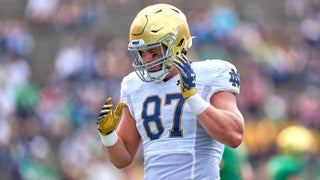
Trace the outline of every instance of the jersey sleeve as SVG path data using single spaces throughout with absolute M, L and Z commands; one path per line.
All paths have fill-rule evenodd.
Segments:
M 136 90 L 140 84 L 140 79 L 137 78 L 134 73 L 130 73 L 130 74 L 126 76 L 122 79 L 120 91 L 120 101 L 125 103 L 128 107 L 131 114 L 133 115 L 134 113 L 134 109 L 132 100 L 132 96 L 130 96 L 136 92 Z
M 221 65 L 217 72 L 217 74 L 212 80 L 213 87 L 215 91 L 215 92 L 222 91 L 230 91 L 236 94 L 239 94 L 240 92 L 240 76 L 238 71 L 236 67 L 232 64 L 226 61 L 224 61 Z
M 120 101 L 125 102 L 125 103 L 129 100 L 126 98 L 128 98 L 127 94 L 128 94 L 127 90 L 128 90 L 127 84 L 126 82 L 128 81 L 122 80 L 121 84 L 120 93 Z
M 210 87 L 210 93 L 211 95 L 219 91 L 227 91 L 232 92 L 236 94 L 240 94 L 240 76 L 237 69 L 234 65 L 227 61 L 215 59 L 213 60 L 208 60 L 198 63 L 194 66 L 196 71 L 197 79 L 198 83 L 203 84 L 206 86 Z

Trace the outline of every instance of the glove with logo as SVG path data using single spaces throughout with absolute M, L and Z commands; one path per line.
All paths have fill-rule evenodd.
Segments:
M 124 104 L 123 102 L 120 102 L 116 107 L 114 111 L 113 112 L 113 107 L 112 98 L 108 98 L 105 103 L 100 112 L 97 119 L 98 119 L 97 123 L 99 134 L 101 138 L 102 142 L 105 146 L 110 146 L 116 143 L 118 137 L 115 131 L 114 131 L 117 124 L 121 115 Z
M 203 112 L 210 104 L 203 99 L 197 92 L 195 85 L 196 75 L 192 68 L 189 60 L 183 55 L 181 57 L 177 56 L 174 61 L 173 61 L 176 68 L 179 72 L 180 78 L 180 88 L 183 98 L 184 98 L 195 115 L 197 115 Z
M 176 57 L 174 61 L 173 61 L 176 68 L 179 72 L 180 78 L 180 88 L 182 95 L 185 99 L 187 99 L 192 96 L 196 94 L 197 90 L 196 92 L 195 83 L 196 75 L 193 70 L 189 61 L 183 54 L 182 57 L 178 56 Z

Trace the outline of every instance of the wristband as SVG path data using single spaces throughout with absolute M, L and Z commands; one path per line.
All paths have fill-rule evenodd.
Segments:
M 114 131 L 111 132 L 111 133 L 105 136 L 104 136 L 99 133 L 100 137 L 101 137 L 101 141 L 104 146 L 110 146 L 114 145 L 117 141 L 118 140 L 118 136 L 116 132 Z
M 191 96 L 187 99 L 186 100 L 186 101 L 188 104 L 190 108 L 193 112 L 196 116 L 197 115 L 203 112 L 210 104 L 206 101 L 197 93 L 195 95 Z

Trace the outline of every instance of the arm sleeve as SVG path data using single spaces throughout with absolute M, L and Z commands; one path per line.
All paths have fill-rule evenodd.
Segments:
M 229 91 L 239 95 L 240 91 L 240 76 L 238 72 L 238 71 L 234 65 L 226 61 L 222 62 L 217 70 L 217 72 L 212 79 L 212 86 L 214 90 L 214 92 L 223 91 Z

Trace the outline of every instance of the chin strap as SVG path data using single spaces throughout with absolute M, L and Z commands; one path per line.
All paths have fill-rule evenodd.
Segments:
M 159 77 L 153 81 L 155 82 L 159 82 L 163 81 L 163 80 L 169 72 L 168 70 L 168 72 L 163 74 L 162 70 L 155 72 L 149 72 L 148 76 L 149 74 L 150 77 L 148 78 Z M 164 75 L 161 75 L 162 74 Z
M 162 70 L 161 70 L 154 72 L 147 72 L 145 75 L 145 79 L 150 79 L 148 80 L 154 79 L 153 82 L 162 82 L 169 73 L 170 72 L 172 68 L 166 68 L 167 70 L 167 72 L 165 72 Z M 158 78 L 155 78 L 156 77 Z

